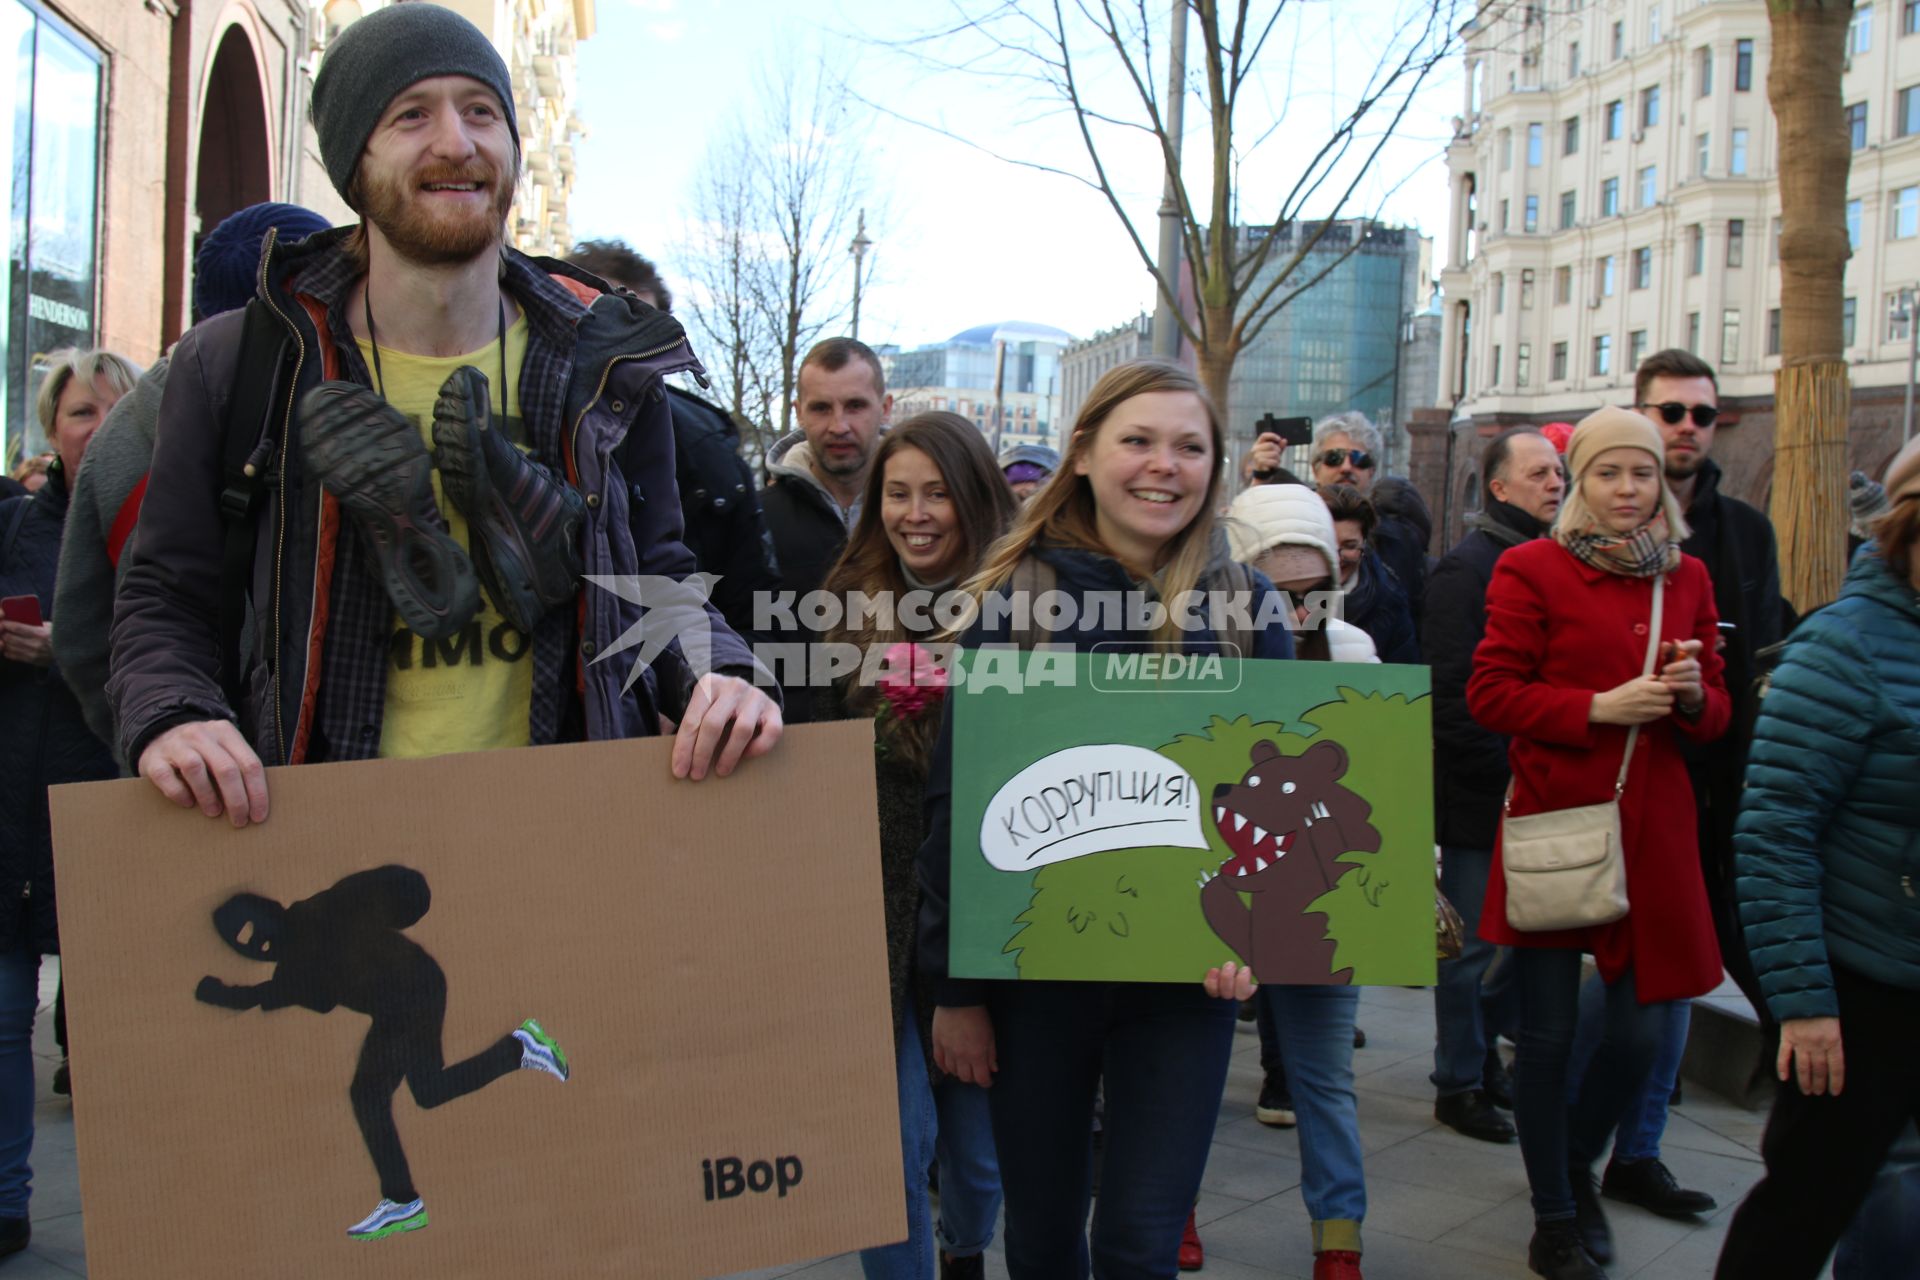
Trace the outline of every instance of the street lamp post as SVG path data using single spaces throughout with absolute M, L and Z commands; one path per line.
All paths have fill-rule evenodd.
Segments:
M 1899 313 L 1909 330 L 1909 366 L 1905 384 L 1902 441 L 1904 446 L 1911 441 L 1914 419 L 1915 384 L 1917 370 L 1916 365 L 1920 363 L 1920 316 L 1916 315 L 1916 289 L 1903 287 L 1899 295 L 1900 302 Z
M 864 228 L 864 209 L 858 215 L 856 236 L 849 247 L 855 262 L 852 304 L 851 335 L 857 341 L 858 335 L 863 274 L 863 261 L 866 252 L 873 242 L 866 236 Z

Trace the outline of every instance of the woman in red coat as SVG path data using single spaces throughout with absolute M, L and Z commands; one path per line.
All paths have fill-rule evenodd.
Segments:
M 1721 965 L 1699 863 L 1694 802 L 1676 735 L 1707 742 L 1724 731 L 1731 713 L 1716 647 L 1717 621 L 1709 575 L 1701 562 L 1679 551 L 1688 526 L 1664 480 L 1662 439 L 1645 417 L 1608 407 L 1581 421 L 1567 451 L 1571 483 L 1550 538 L 1512 548 L 1499 559 L 1487 595 L 1487 625 L 1467 691 L 1469 711 L 1482 726 L 1511 738 L 1513 816 L 1604 803 L 1615 790 L 1632 725 L 1639 727 L 1620 802 L 1629 913 L 1609 925 L 1554 932 L 1524 932 L 1509 925 L 1502 853 L 1497 845 L 1480 928 L 1484 939 L 1512 947 L 1521 1007 L 1515 1078 L 1515 1116 L 1537 1219 L 1528 1264 L 1552 1280 L 1593 1280 L 1604 1275 L 1593 1256 L 1612 1252 L 1590 1170 L 1651 1064 L 1659 1042 L 1664 1003 L 1707 993 L 1720 981 Z M 1569 1112 L 1566 1082 L 1585 952 L 1591 952 L 1607 985 L 1605 1038 Z M 1665 578 L 1656 670 L 1644 672 L 1656 579 Z

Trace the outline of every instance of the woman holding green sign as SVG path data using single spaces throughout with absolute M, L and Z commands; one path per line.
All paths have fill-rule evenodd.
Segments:
M 868 1280 L 926 1280 L 934 1274 L 927 1168 L 937 1162 L 943 1177 L 938 1229 L 941 1280 L 980 1276 L 999 1205 L 999 1180 L 984 1093 L 977 1086 L 949 1078 L 929 1080 L 922 1015 L 932 1006 L 913 989 L 912 970 L 919 898 L 914 861 L 925 832 L 921 801 L 946 683 L 924 643 L 932 638 L 934 599 L 971 574 L 1014 517 L 1016 502 L 979 430 L 957 414 L 934 412 L 911 417 L 885 435 L 878 446 L 855 526 L 844 551 L 825 581 L 825 589 L 845 601 L 856 592 L 893 603 L 892 617 L 862 616 L 857 627 L 841 626 L 828 635 L 828 643 L 855 646 L 864 660 L 837 688 L 840 715 L 876 720 L 876 778 L 909 1235 L 905 1242 L 862 1250 L 861 1265 Z M 874 656 L 884 659 L 874 679 L 865 678 Z
M 988 1086 L 1005 1194 L 1007 1268 L 1012 1280 L 1163 1280 L 1175 1272 L 1182 1229 L 1203 1175 L 1231 1049 L 1236 1003 L 1252 991 L 1248 974 L 1228 964 L 1187 985 L 1108 982 L 991 981 L 948 976 L 948 925 L 953 743 L 950 715 L 934 750 L 926 797 L 929 835 L 920 852 L 920 962 L 937 1004 L 931 1031 L 936 1064 L 961 1080 Z M 1217 413 L 1193 375 L 1171 364 L 1142 361 L 1116 366 L 1095 384 L 1072 428 L 1062 464 L 965 588 L 972 596 L 1061 593 L 1083 606 L 1091 593 L 1145 593 L 1155 601 L 1177 601 L 1193 590 L 1252 588 L 1258 614 L 1274 608 L 1266 578 L 1231 564 L 1218 528 L 1225 442 Z M 1065 629 L 1042 632 L 1044 614 L 1022 629 L 1008 620 L 1028 613 L 1013 603 L 965 630 L 960 643 L 1151 653 L 1219 654 L 1224 648 L 1213 631 L 1167 608 L 1156 626 L 1094 608 L 1074 608 Z M 1104 1082 L 1102 1189 L 1089 1236 L 1090 1138 L 1096 1086 Z M 1276 626 L 1248 636 L 1251 657 L 1291 658 L 1291 636 Z

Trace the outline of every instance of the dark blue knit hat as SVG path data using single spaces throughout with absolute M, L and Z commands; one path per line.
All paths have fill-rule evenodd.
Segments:
M 202 319 L 242 307 L 255 292 L 263 242 L 269 229 L 278 228 L 277 241 L 285 245 L 330 227 L 326 218 L 302 207 L 283 203 L 261 203 L 244 208 L 221 221 L 203 240 L 194 258 L 193 305 L 197 317 Z

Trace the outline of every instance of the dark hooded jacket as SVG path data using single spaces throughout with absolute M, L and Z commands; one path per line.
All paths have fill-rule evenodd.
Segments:
M 10 953 L 24 946 L 36 953 L 59 952 L 48 797 L 51 785 L 115 778 L 118 772 L 107 746 L 89 731 L 80 707 L 56 666 L 42 667 L 0 659 L 0 905 L 0 952 Z M 0 538 L 17 526 L 0 564 L 0 597 L 36 596 L 44 618 L 52 620 L 57 567 L 69 498 L 65 472 L 56 463 L 38 494 L 0 501 Z
M 677 480 L 685 529 L 685 542 L 701 570 L 718 576 L 711 598 L 733 631 L 745 638 L 752 629 L 754 594 L 777 589 L 779 581 L 759 493 L 747 463 L 739 455 L 737 434 L 724 410 L 677 386 L 667 386 L 674 436 Z
M 220 671 L 221 573 L 225 541 L 223 425 L 238 369 L 245 310 L 214 317 L 190 330 L 172 355 L 149 486 L 115 611 L 110 695 L 125 759 L 134 764 L 153 737 L 182 722 L 235 718 L 267 765 L 369 758 L 379 750 L 393 610 L 369 563 L 358 532 L 303 464 L 293 406 L 324 377 L 373 385 L 343 309 L 362 271 L 342 249 L 343 228 L 288 247 L 266 240 L 256 301 L 276 320 L 279 347 L 269 421 L 235 427 L 261 439 L 266 502 L 256 521 L 248 600 L 259 623 L 238 681 Z M 589 510 L 582 547 L 587 576 L 685 578 L 696 566 L 684 545 L 663 377 L 698 367 L 677 321 L 627 296 L 612 294 L 574 267 L 505 250 L 500 278 L 529 321 L 528 347 L 516 387 L 536 458 L 585 492 Z M 701 667 L 751 677 L 751 655 L 710 605 L 701 614 L 711 651 L 689 654 L 681 617 L 666 647 L 640 646 L 650 666 L 628 687 L 628 661 L 594 662 L 643 618 L 639 602 L 610 589 L 585 588 L 576 608 L 549 612 L 530 637 L 534 684 L 529 726 L 533 744 L 657 733 L 659 715 L 680 716 Z M 242 690 L 236 707 L 225 690 Z
M 1381 558 L 1393 572 L 1406 596 L 1412 616 L 1416 621 L 1423 616 L 1429 569 L 1428 547 L 1432 544 L 1433 517 L 1420 494 L 1410 481 L 1400 477 L 1382 477 L 1373 487 L 1369 496 L 1379 518 L 1372 541 Z
M 1374 642 L 1379 660 L 1384 663 L 1417 664 L 1422 660 L 1411 606 L 1403 585 L 1377 552 L 1370 547 L 1364 554 L 1353 586 L 1345 591 L 1342 615 L 1345 621 L 1367 632 Z
M 1440 560 L 1429 579 L 1421 635 L 1422 650 L 1431 670 L 1435 819 L 1435 838 L 1440 845 L 1490 851 L 1494 844 L 1502 798 L 1510 776 L 1507 738 L 1481 727 L 1468 711 L 1465 694 L 1476 650 L 1486 631 L 1486 594 L 1497 560 L 1507 549 L 1542 535 L 1546 526 L 1509 504 L 1490 501 L 1485 509 L 1466 516 L 1469 532 Z

